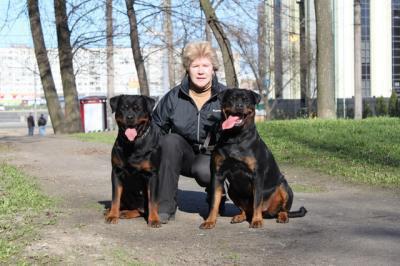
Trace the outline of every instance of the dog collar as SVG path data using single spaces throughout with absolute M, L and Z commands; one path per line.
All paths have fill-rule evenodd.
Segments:
M 151 125 L 150 125 L 146 131 L 145 131 L 143 135 L 138 137 L 138 139 L 144 138 L 148 135 L 150 131 Z

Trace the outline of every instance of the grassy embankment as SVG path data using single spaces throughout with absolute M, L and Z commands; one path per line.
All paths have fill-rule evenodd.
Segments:
M 14 167 L 0 162 L 0 264 L 20 264 L 26 262 L 24 258 L 17 255 L 30 243 L 34 240 L 37 235 L 39 229 L 44 226 L 56 223 L 55 208 L 55 200 L 44 195 L 30 177 L 24 175 L 21 171 Z
M 260 134 L 271 150 L 279 163 L 288 163 L 314 169 L 334 176 L 338 176 L 349 182 L 390 187 L 400 187 L 400 118 L 370 118 L 359 121 L 351 120 L 296 120 L 270 121 L 259 123 L 258 128 Z M 115 138 L 115 134 L 105 133 L 76 134 L 75 136 L 82 140 L 95 141 L 113 143 Z

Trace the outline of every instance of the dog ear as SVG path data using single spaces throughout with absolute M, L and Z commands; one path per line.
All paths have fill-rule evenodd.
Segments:
M 221 103 L 226 93 L 229 89 L 226 89 L 218 93 L 218 97 L 217 95 L 219 102 L 220 100 L 220 104 Z
M 113 114 L 115 112 L 118 106 L 119 102 L 119 100 L 122 95 L 118 95 L 120 96 L 115 96 L 111 98 L 110 99 L 110 106 Z
M 261 98 L 260 94 L 257 93 L 253 91 L 249 90 L 248 90 L 251 95 L 251 97 L 253 100 L 255 105 L 259 103 L 261 99 Z
M 149 113 L 152 113 L 154 107 L 156 102 L 153 98 L 146 96 L 140 96 L 145 100 Z

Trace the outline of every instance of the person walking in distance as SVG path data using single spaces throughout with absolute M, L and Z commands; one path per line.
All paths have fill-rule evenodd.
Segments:
M 44 136 L 45 134 L 47 120 L 46 119 L 44 116 L 44 114 L 41 114 L 39 120 L 38 118 L 38 122 L 39 132 L 40 136 Z
M 29 136 L 33 136 L 34 132 L 35 123 L 34 118 L 32 114 L 33 113 L 29 113 L 29 115 L 27 119 L 28 133 Z

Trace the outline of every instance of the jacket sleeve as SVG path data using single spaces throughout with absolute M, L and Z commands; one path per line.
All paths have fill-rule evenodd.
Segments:
M 171 122 L 170 117 L 172 116 L 173 108 L 171 100 L 171 97 L 170 92 L 163 97 L 161 99 L 156 106 L 152 114 L 152 120 L 154 124 L 158 126 L 161 130 L 162 134 L 166 134 L 170 132 L 171 126 Z

